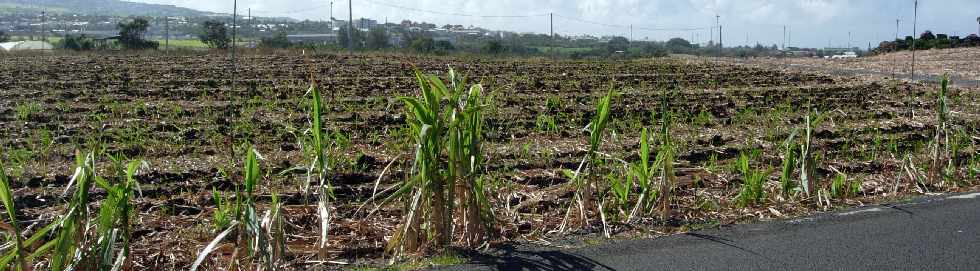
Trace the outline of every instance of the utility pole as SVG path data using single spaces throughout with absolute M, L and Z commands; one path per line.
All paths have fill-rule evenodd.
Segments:
M 716 23 L 718 26 L 719 43 L 718 44 L 719 49 L 719 53 L 721 52 L 721 48 L 723 48 L 723 42 L 722 29 L 722 25 L 720 25 L 720 15 L 716 15 Z
M 792 44 L 792 28 L 788 28 L 787 37 L 787 46 L 789 47 L 793 47 Z
M 234 64 L 236 50 L 237 34 L 237 0 L 234 0 L 233 11 L 232 37 L 231 46 L 231 51 L 233 62 Z
M 631 23 L 629 26 L 629 40 L 627 52 L 628 53 L 630 48 L 632 48 L 633 36 L 633 26 Z
M 910 77 L 914 89 L 915 77 L 915 62 L 916 40 L 915 36 L 917 33 L 917 15 L 918 1 L 916 0 L 914 3 L 913 31 L 912 36 L 911 69 Z M 914 120 L 915 114 L 911 100 L 909 100 L 907 103 L 909 118 Z M 905 95 L 907 96 L 911 99 L 911 95 Z
M 251 8 L 248 8 L 248 13 L 247 28 L 246 26 L 247 33 L 252 33 L 252 23 Z
M 549 13 L 550 25 L 551 48 L 552 57 L 555 58 L 556 54 L 555 47 L 554 25 L 553 22 L 554 22 L 553 17 L 553 13 Z
M 63 24 L 64 30 L 62 39 L 62 43 L 63 43 L 67 40 L 68 32 L 69 27 L 67 22 L 64 22 Z M 67 52 L 68 48 L 65 46 L 63 46 L 63 50 Z
M 896 19 L 895 22 L 896 22 L 896 26 L 895 39 L 894 46 L 895 46 L 893 54 L 892 76 L 893 79 L 895 79 L 897 75 L 896 69 L 898 56 L 897 55 L 898 49 L 898 45 L 900 26 L 900 19 Z
M 42 37 L 41 40 L 43 41 L 47 41 L 46 36 L 46 32 L 45 28 L 46 22 L 46 15 L 45 11 L 42 10 L 41 15 L 41 33 Z
M 714 44 L 713 40 L 714 34 L 714 27 L 711 27 L 709 33 L 709 44 L 713 46 Z
M 896 19 L 896 29 L 895 36 L 896 42 L 899 38 L 900 26 L 900 19 Z
M 851 40 L 852 35 L 851 37 L 851 33 L 849 30 L 848 35 L 847 49 L 850 50 L 851 46 L 852 48 L 851 42 L 852 38 Z
M 786 49 L 787 29 L 786 25 L 784 25 L 783 28 L 783 34 L 782 49 L 784 50 Z
M 233 9 L 233 16 L 232 33 L 231 48 L 232 76 L 232 91 L 236 90 L 237 73 L 236 52 L 237 28 L 237 0 L 234 0 Z
M 169 28 L 169 16 L 165 16 L 165 51 L 169 52 L 169 41 L 170 37 Z
M 329 18 L 331 22 L 331 26 L 332 26 L 334 18 L 333 13 L 333 9 L 334 3 L 332 0 L 330 3 L 330 18 Z
M 352 0 L 349 0 L 349 10 L 348 35 L 348 49 L 350 54 L 353 54 L 353 44 L 354 46 L 353 35 L 354 28 L 353 26 L 352 5 Z
M 916 44 L 916 40 L 915 36 L 917 33 L 917 13 L 918 1 L 916 0 L 914 4 L 914 15 L 913 22 L 912 45 L 912 51 L 911 55 L 912 59 L 911 64 L 911 78 L 912 82 L 915 82 L 915 60 Z

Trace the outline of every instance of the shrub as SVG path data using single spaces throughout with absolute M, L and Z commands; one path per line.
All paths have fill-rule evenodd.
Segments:
M 143 18 L 137 18 L 127 22 L 120 22 L 118 25 L 120 38 L 119 39 L 120 44 L 126 49 L 138 50 L 147 49 L 155 49 L 159 46 L 159 42 L 149 41 L 144 38 L 149 27 L 149 22 Z
M 289 40 L 286 33 L 283 30 L 272 37 L 264 38 L 261 39 L 259 46 L 265 48 L 288 48 L 292 46 L 292 44 Z
M 210 47 L 210 48 L 227 49 L 231 43 L 230 37 L 228 36 L 227 29 L 224 23 L 217 21 L 208 20 L 202 24 L 202 31 L 199 35 L 199 39 Z
M 84 51 L 91 50 L 95 48 L 95 44 L 94 40 L 84 35 L 67 35 L 61 42 L 59 47 L 72 50 L 79 51 Z

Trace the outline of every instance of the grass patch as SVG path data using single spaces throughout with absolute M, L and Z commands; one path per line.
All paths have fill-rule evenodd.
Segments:
M 588 52 L 593 50 L 593 48 L 583 47 L 555 47 L 554 49 L 557 53 L 562 54 L 581 53 Z M 535 47 L 531 47 L 536 49 L 541 52 L 551 52 L 552 47 L 540 46 Z
M 469 259 L 460 255 L 456 253 L 451 252 L 447 252 L 433 257 L 428 262 L 433 266 L 452 265 L 456 265 L 463 264 L 467 263 Z
M 169 42 L 169 46 L 175 48 L 203 49 L 209 48 L 205 43 L 204 43 L 199 40 L 195 39 L 180 39 L 176 40 L 172 38 Z M 155 40 L 160 43 L 161 49 L 165 45 L 166 41 L 162 39 Z

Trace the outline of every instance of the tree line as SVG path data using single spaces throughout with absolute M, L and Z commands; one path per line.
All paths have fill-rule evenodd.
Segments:
M 290 48 L 297 47 L 338 51 L 350 49 L 358 51 L 386 51 L 440 55 L 455 54 L 478 54 L 500 56 L 549 56 L 573 58 L 640 57 L 663 57 L 672 54 L 701 55 L 716 55 L 738 57 L 778 56 L 783 54 L 776 45 L 768 46 L 763 45 L 722 48 L 710 42 L 706 45 L 696 44 L 681 38 L 673 38 L 667 41 L 633 41 L 621 36 L 602 38 L 582 38 L 541 34 L 512 34 L 495 36 L 479 35 L 436 36 L 430 32 L 397 27 L 391 28 L 379 26 L 365 31 L 340 27 L 334 42 L 319 42 L 313 43 L 291 42 L 285 31 L 280 31 L 256 41 L 255 46 L 262 48 Z M 128 50 L 140 50 L 157 49 L 161 44 L 146 38 L 150 23 L 145 18 L 134 18 L 117 24 L 119 34 L 113 44 L 97 44 L 96 39 L 84 35 L 68 36 L 59 43 L 58 47 L 75 50 L 93 50 L 99 45 Z M 209 20 L 200 24 L 197 37 L 200 41 L 211 49 L 227 49 L 234 45 L 230 28 L 223 21 Z
M 907 36 L 903 39 L 897 39 L 893 41 L 884 41 L 880 43 L 878 47 L 872 50 L 873 53 L 884 53 L 911 50 L 913 47 L 917 50 L 942 49 L 951 48 L 976 47 L 980 47 L 980 37 L 976 34 L 972 34 L 964 38 L 957 36 L 952 36 L 945 34 L 935 34 L 931 31 L 927 30 L 919 35 L 918 39 L 913 39 L 913 36 Z

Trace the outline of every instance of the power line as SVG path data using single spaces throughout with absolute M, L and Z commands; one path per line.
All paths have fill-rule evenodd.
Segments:
M 483 15 L 458 12 L 451 12 L 423 9 L 381 1 L 373 0 L 361 0 L 361 1 L 375 5 L 423 13 L 446 16 L 468 17 L 475 18 L 526 18 L 549 17 L 556 17 L 563 20 L 605 27 L 626 29 L 631 27 L 636 30 L 661 32 L 680 31 L 686 32 L 689 31 L 698 31 L 712 29 L 717 27 L 661 27 L 647 26 L 625 25 L 604 23 L 556 13 L 546 13 L 519 15 Z M 270 12 L 268 13 L 286 15 L 291 14 L 311 12 L 320 9 L 330 7 L 332 10 L 332 5 L 322 5 L 320 6 L 315 6 L 302 9 L 282 12 Z
M 316 11 L 325 8 L 330 7 L 332 10 L 332 3 L 331 1 L 331 5 L 319 5 L 305 8 L 280 12 L 267 12 L 271 14 L 288 15 L 293 14 L 306 13 Z
M 565 20 L 600 26 L 614 28 L 629 28 L 631 25 L 626 25 L 610 24 L 587 20 L 585 19 L 557 14 L 557 12 L 554 16 Z M 671 28 L 655 27 L 641 26 L 637 26 L 633 25 L 632 27 L 637 30 L 656 31 L 694 31 L 710 29 L 713 27 L 693 27 Z
M 533 14 L 525 15 L 480 15 L 463 13 L 455 12 L 447 12 L 423 9 L 411 7 L 384 2 L 368 0 L 362 0 L 362 1 L 373 4 L 387 7 L 400 9 L 418 12 L 440 15 L 452 16 L 467 17 L 490 18 L 525 18 L 540 17 L 549 16 L 550 13 Z

